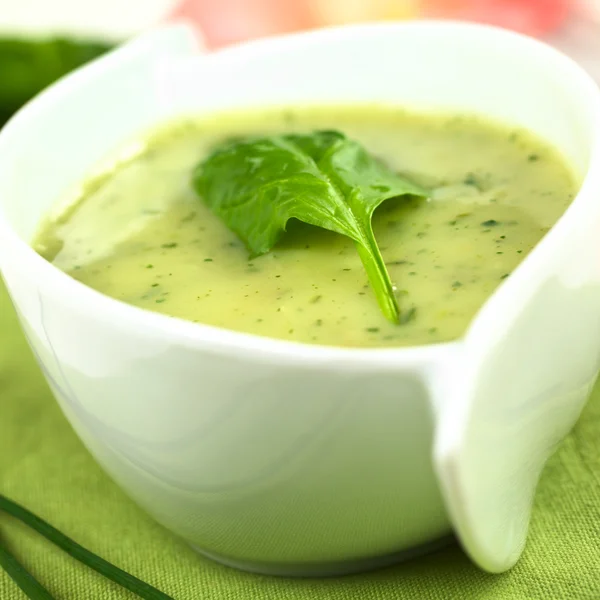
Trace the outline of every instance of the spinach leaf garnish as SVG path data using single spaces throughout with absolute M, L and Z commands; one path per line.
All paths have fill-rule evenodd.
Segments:
M 269 252 L 285 232 L 287 223 L 291 218 L 341 234 L 353 239 L 383 314 L 392 322 L 400 322 L 400 312 L 392 284 L 373 233 L 371 221 L 375 209 L 386 199 L 412 196 L 427 197 L 427 191 L 397 174 L 371 155 L 357 142 L 336 131 L 318 131 L 307 135 L 282 135 L 231 140 L 219 147 L 194 170 L 193 188 L 215 214 L 246 244 L 252 258 Z

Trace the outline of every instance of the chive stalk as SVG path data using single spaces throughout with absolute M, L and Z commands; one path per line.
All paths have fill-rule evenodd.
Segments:
M 42 519 L 18 504 L 0 494 L 0 510 L 19 520 L 37 532 L 77 560 L 145 600 L 174 600 L 173 598 L 119 568 L 86 549 Z M 21 583 L 34 586 L 33 581 L 38 585 L 37 591 L 38 595 L 30 595 L 31 600 L 52 600 L 51 596 L 26 572 L 5 549 L 0 560 L 3 566 L 22 589 Z M 38 594 L 42 592 L 46 592 L 46 596 Z M 14 573 L 20 580 L 15 580 Z M 35 587 L 30 588 L 35 591 Z

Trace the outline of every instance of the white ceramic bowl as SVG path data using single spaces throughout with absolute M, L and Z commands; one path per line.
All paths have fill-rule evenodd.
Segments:
M 594 83 L 572 61 L 536 41 L 488 27 L 450 23 L 413 23 L 355 26 L 258 41 L 202 57 L 190 29 L 180 26 L 152 32 L 61 81 L 24 108 L 0 134 L 0 265 L 29 341 L 63 410 L 91 452 L 118 483 L 155 518 L 203 552 L 227 563 L 264 572 L 300 574 L 338 573 L 376 565 L 429 548 L 455 530 L 468 553 L 482 568 L 498 572 L 513 566 L 523 549 L 535 487 L 545 460 L 578 417 L 600 366 L 600 95 Z M 479 312 L 465 337 L 453 343 L 406 349 L 341 349 L 289 343 L 194 324 L 147 312 L 105 297 L 62 274 L 27 246 L 44 215 L 62 193 L 123 140 L 174 115 L 243 106 L 366 101 L 480 113 L 534 131 L 561 149 L 582 181 L 580 194 L 561 220 Z

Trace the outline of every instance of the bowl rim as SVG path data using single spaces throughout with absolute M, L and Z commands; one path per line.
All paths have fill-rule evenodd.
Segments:
M 484 309 L 500 290 L 514 283 L 512 277 L 500 284 L 476 313 L 463 336 L 454 341 L 413 346 L 373 348 L 330 346 L 283 340 L 185 320 L 134 306 L 103 294 L 74 279 L 38 255 L 30 245 L 13 231 L 0 212 L 0 246 L 10 261 L 19 261 L 21 270 L 61 304 L 93 313 L 97 321 L 117 326 L 125 332 L 131 330 L 149 336 L 158 336 L 173 343 L 175 337 L 182 344 L 214 353 L 248 357 L 254 360 L 275 363 L 297 362 L 325 369 L 350 362 L 361 370 L 377 366 L 382 369 L 407 370 L 436 362 L 438 358 L 459 347 L 469 336 L 470 331 Z M 540 248 L 568 213 L 572 220 L 584 217 L 579 199 L 590 186 L 590 173 L 600 174 L 600 89 L 584 69 L 557 49 L 530 37 L 490 25 L 452 21 L 415 20 L 403 22 L 391 22 L 336 26 L 242 42 L 205 54 L 198 52 L 193 60 L 236 60 L 250 51 L 256 54 L 276 52 L 278 48 L 309 44 L 324 38 L 344 37 L 367 32 L 400 35 L 406 30 L 441 31 L 458 36 L 485 33 L 496 37 L 499 44 L 521 44 L 523 51 L 536 52 L 549 62 L 554 61 L 570 71 L 580 84 L 579 92 L 590 94 L 596 103 L 595 135 L 587 172 L 573 201 L 560 219 L 512 273 L 521 272 L 539 252 Z M 84 82 L 110 69 L 122 59 L 123 51 L 136 46 L 140 49 L 151 36 L 191 28 L 177 24 L 160 27 L 149 34 L 143 34 L 103 57 L 62 78 L 42 92 L 17 112 L 0 132 L 0 153 L 21 130 L 28 127 L 28 119 L 36 112 L 43 112 Z

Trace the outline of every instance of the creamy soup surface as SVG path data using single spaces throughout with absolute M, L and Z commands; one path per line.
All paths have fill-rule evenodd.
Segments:
M 351 106 L 287 108 L 213 115 L 209 118 L 174 122 L 124 147 L 85 182 L 49 216 L 33 243 L 36 250 L 52 263 L 86 285 L 129 304 L 187 320 L 265 336 L 315 344 L 356 347 L 406 346 L 449 341 L 461 336 L 480 307 L 560 217 L 576 194 L 577 184 L 567 165 L 553 149 L 526 132 L 505 128 L 474 117 L 421 114 L 389 107 Z M 378 208 L 373 219 L 374 232 L 398 296 L 403 323 L 388 322 L 379 309 L 353 242 L 342 236 L 292 221 L 284 238 L 270 253 L 251 260 L 243 244 L 199 199 L 190 185 L 193 168 L 220 142 L 232 136 L 310 131 L 333 128 L 361 141 L 368 150 L 402 174 L 430 190 L 430 199 L 391 199 Z

